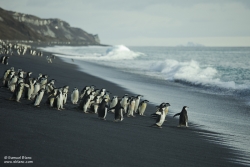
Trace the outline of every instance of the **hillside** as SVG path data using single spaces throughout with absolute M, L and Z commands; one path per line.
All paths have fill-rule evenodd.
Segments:
M 81 29 L 72 27 L 66 22 L 62 20 L 58 19 L 42 19 L 38 17 L 31 15 L 26 15 L 26 14 L 9 11 L 0 8 L 0 39 L 5 40 L 10 40 L 40 42 L 45 42 L 56 43 L 63 42 L 69 44 L 97 45 L 99 45 L 100 41 L 98 35 L 92 35 Z

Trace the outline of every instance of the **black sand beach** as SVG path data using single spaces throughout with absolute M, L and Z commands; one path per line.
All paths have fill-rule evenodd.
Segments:
M 0 157 L 2 157 L 2 161 L 0 166 L 106 166 L 194 166 L 203 166 L 207 167 L 216 166 L 244 166 L 235 162 L 236 152 L 223 146 L 215 144 L 209 140 L 209 136 L 199 135 L 198 132 L 206 132 L 193 127 L 187 128 L 177 128 L 178 120 L 167 116 L 167 122 L 163 124 L 163 129 L 148 127 L 156 122 L 148 116 L 144 117 L 138 116 L 134 118 L 126 118 L 121 122 L 113 123 L 113 114 L 108 113 L 106 122 L 99 119 L 96 114 L 85 114 L 79 110 L 70 101 L 70 93 L 68 96 L 68 100 L 64 110 L 60 111 L 53 109 L 46 105 L 43 105 L 39 108 L 32 106 L 30 101 L 21 98 L 21 103 L 5 100 L 11 96 L 10 91 L 5 88 L 0 88 L 0 131 L 1 135 L 0 140 Z M 75 86 L 80 90 L 85 86 L 90 85 L 94 85 L 98 88 L 105 88 L 112 93 L 117 95 L 122 96 L 126 93 L 135 95 L 141 92 L 128 92 L 119 86 L 109 82 L 82 72 L 77 71 L 77 67 L 71 64 L 67 64 L 56 58 L 52 64 L 48 64 L 45 58 L 47 53 L 42 57 L 32 56 L 28 54 L 21 56 L 14 55 L 10 57 L 8 66 L 0 64 L 0 70 L 2 74 L 11 67 L 20 68 L 26 71 L 32 71 L 32 77 L 37 77 L 39 73 L 48 74 L 50 79 L 56 79 L 55 87 L 61 87 L 68 84 L 71 92 Z M 24 156 L 31 157 L 32 164 L 4 164 L 4 156 L 17 157 Z M 151 113 L 155 112 L 155 106 L 149 105 L 146 112 Z M 45 95 L 42 104 L 46 101 L 47 94 Z M 206 131 L 207 134 L 212 133 Z

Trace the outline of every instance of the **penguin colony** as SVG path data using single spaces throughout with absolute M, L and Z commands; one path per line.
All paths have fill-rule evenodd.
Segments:
M 37 77 L 32 77 L 32 72 L 26 72 L 21 69 L 15 70 L 13 66 L 4 72 L 2 79 L 2 87 L 6 87 L 13 95 L 8 99 L 18 102 L 23 98 L 32 102 L 32 105 L 36 107 L 40 107 L 43 98 L 47 98 L 45 104 L 52 108 L 59 110 L 65 109 L 64 106 L 67 102 L 70 87 L 67 85 L 57 88 L 55 85 L 56 79 L 49 79 L 49 75 L 40 73 Z M 98 89 L 93 85 L 86 86 L 80 91 L 75 87 L 70 94 L 71 103 L 77 106 L 76 108 L 84 113 L 92 113 L 97 114 L 99 119 L 106 120 L 107 113 L 114 114 L 114 122 L 123 121 L 124 117 L 134 117 L 137 115 L 144 116 L 149 100 L 141 100 L 142 95 L 132 96 L 126 94 L 122 97 L 114 96 L 110 98 L 111 93 L 104 88 Z M 29 54 L 33 56 L 43 56 L 43 53 L 35 50 L 30 49 L 24 46 L 14 45 L 0 41 L 0 54 L 4 55 L 0 60 L 2 65 L 8 65 L 9 55 L 13 55 L 13 50 L 16 50 L 17 55 L 24 55 L 29 50 Z M 155 112 L 150 116 L 156 120 L 152 127 L 162 128 L 163 123 L 166 121 L 166 117 L 168 113 L 170 105 L 169 103 L 163 103 L 156 107 Z M 178 127 L 188 127 L 187 106 L 184 106 L 181 112 L 174 115 L 173 117 L 179 116 L 179 123 Z M 51 55 L 46 57 L 47 62 L 52 64 L 52 59 L 56 59 Z

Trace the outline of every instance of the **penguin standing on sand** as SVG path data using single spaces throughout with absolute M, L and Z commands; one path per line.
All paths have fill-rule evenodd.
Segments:
M 11 70 L 4 81 L 3 79 L 3 82 L 4 86 L 8 88 L 8 85 L 10 81 L 12 78 L 13 76 L 14 78 L 15 73 L 14 69 L 12 72 Z
M 179 116 L 179 123 L 178 127 L 183 127 L 181 126 L 188 127 L 188 121 L 187 108 L 189 107 L 185 106 L 183 107 L 181 112 L 174 115 L 173 117 L 180 115 Z
M 121 103 L 121 105 L 123 108 L 125 113 L 127 113 L 128 100 L 128 96 L 129 95 L 125 94 L 122 99 L 120 103 Z
M 55 83 L 55 79 L 52 79 L 47 83 L 46 88 L 46 93 L 49 94 L 50 94 L 51 90 L 52 92 L 55 87 L 54 85 Z
M 22 82 L 18 84 L 14 92 L 13 93 L 12 98 L 11 96 L 10 100 L 17 100 L 15 101 L 20 102 L 21 97 L 23 93 L 24 86 L 27 87 L 28 87 L 28 85 Z
M 107 114 L 108 108 L 108 99 L 104 98 L 103 98 L 101 103 L 99 104 L 98 111 L 98 116 L 100 119 L 107 120 L 105 119 Z
M 34 89 L 32 94 L 31 95 L 31 99 L 34 99 L 37 94 L 41 88 L 40 84 L 41 85 L 40 83 L 36 81 L 34 85 Z
M 90 102 L 90 96 L 89 95 L 84 98 L 83 99 L 81 103 L 80 102 L 80 107 L 83 111 L 84 113 L 88 113 L 88 110 L 87 112 Z
M 8 65 L 9 56 L 6 56 L 6 57 L 3 64 Z
M 40 103 L 42 100 L 45 90 L 43 87 L 42 89 L 40 89 L 34 99 L 34 106 L 39 107 L 40 107 Z
M 170 106 L 170 105 L 169 103 L 165 103 L 161 105 L 160 105 L 155 114 L 156 114 L 158 115 L 156 121 L 156 123 L 152 126 L 157 126 L 158 128 L 162 128 L 162 126 L 165 120 L 166 115 L 165 112 L 165 108 Z
M 131 117 L 129 116 L 136 117 L 134 116 L 135 104 L 135 99 L 136 98 L 132 97 L 129 99 L 128 108 L 127 117 Z
M 121 100 L 118 100 L 117 105 L 115 107 L 111 108 L 110 109 L 110 110 L 114 110 L 114 120 L 115 122 L 120 121 L 122 121 L 124 119 L 123 114 L 124 109 L 121 104 Z
M 4 64 L 4 59 L 5 61 L 6 56 L 2 56 L 0 60 L 1 64 Z
M 85 96 L 86 92 L 91 88 L 89 86 L 85 86 L 82 90 L 80 94 L 80 99 L 81 99 Z
M 116 106 L 118 102 L 118 97 L 117 96 L 113 96 L 113 97 L 110 103 L 110 108 L 112 108 Z M 114 112 L 114 109 L 111 109 L 113 110 L 109 110 L 112 112 Z
M 170 104 L 168 103 L 162 103 L 158 106 L 156 106 L 157 110 L 156 109 L 156 113 L 159 109 L 164 107 L 165 108 L 164 113 L 165 111 L 165 118 L 167 114 L 168 113 Z M 158 118 L 158 114 L 154 113 L 150 115 L 152 116 L 151 117 L 154 119 Z
M 156 113 L 158 116 L 156 120 L 156 123 L 153 125 L 151 126 L 157 126 L 158 128 L 162 128 L 162 124 L 164 123 L 165 119 L 165 114 L 164 109 L 166 108 L 159 108 L 157 112 Z
M 29 87 L 32 82 L 29 81 L 33 79 L 29 76 L 33 73 L 32 72 L 28 72 L 27 71 L 26 76 L 24 79 L 24 83 L 29 85 Z M 28 88 L 25 88 L 24 91 L 24 97 L 27 98 L 28 98 Z
M 45 89 L 46 87 L 48 75 L 43 75 L 40 79 L 40 84 L 41 88 Z
M 27 71 L 26 76 L 24 80 L 24 83 L 29 84 L 29 80 L 31 77 L 32 72 L 28 72 Z
M 57 101 L 56 106 L 57 104 L 57 110 L 65 109 L 63 107 L 63 99 L 64 101 L 63 90 L 61 89 L 59 89 L 56 97 Z
M 3 77 L 3 86 L 8 86 L 6 84 L 8 83 L 7 79 L 11 72 L 13 72 L 13 76 L 14 74 L 14 67 L 11 67 L 11 68 L 5 71 Z
M 8 65 L 8 62 L 9 56 L 2 56 L 0 60 L 1 63 L 5 65 Z
M 28 85 L 30 86 L 27 88 L 27 96 L 26 96 L 28 100 L 31 100 L 32 94 L 34 91 L 34 86 L 36 82 L 36 79 L 32 78 L 30 78 L 29 81 Z
M 79 97 L 79 92 L 77 88 L 75 87 L 71 94 L 71 101 L 73 104 L 77 104 Z
M 135 99 L 135 113 L 138 113 L 138 109 L 140 102 L 140 98 L 144 96 L 141 95 L 137 95 Z
M 94 112 L 96 115 L 98 112 L 98 110 L 100 102 L 100 96 L 95 96 L 93 100 L 90 101 L 90 110 Z
M 146 109 L 147 105 L 147 103 L 150 101 L 146 100 L 144 100 L 139 104 L 138 109 L 138 111 L 139 115 L 144 116 L 144 113 Z
M 53 90 L 49 95 L 47 101 L 45 102 L 51 106 L 49 107 L 57 107 L 57 105 L 53 103 L 57 100 L 55 100 L 56 98 L 57 93 L 59 89 L 55 89 L 57 88 L 53 89 Z
M 14 92 L 16 86 L 17 80 L 18 82 L 18 77 L 16 76 L 11 76 L 13 77 L 9 80 L 8 87 L 12 93 L 13 92 Z
M 69 86 L 64 86 L 62 91 L 63 97 L 63 104 L 66 104 L 67 100 L 68 90 L 69 90 Z

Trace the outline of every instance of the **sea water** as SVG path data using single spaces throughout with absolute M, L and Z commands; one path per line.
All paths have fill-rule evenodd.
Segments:
M 79 47 L 63 46 L 40 48 L 46 51 L 54 52 L 55 54 L 66 62 L 76 64 L 80 70 L 115 83 L 132 92 L 137 92 L 132 95 L 141 94 L 154 105 L 158 105 L 163 102 L 170 102 L 171 106 L 170 115 L 181 109 L 181 105 L 190 105 L 189 119 L 202 128 L 219 134 L 212 137 L 222 139 L 225 145 L 229 145 L 236 150 L 241 152 L 245 159 L 239 161 L 249 163 L 250 153 L 250 124 L 249 126 L 250 106 L 250 47 L 134 47 L 129 47 L 122 45 L 104 47 L 98 46 Z M 208 107 L 215 106 L 216 100 L 204 100 L 200 105 L 189 99 L 202 99 L 202 95 L 215 95 L 215 97 L 232 99 L 234 104 L 232 107 L 230 102 L 225 102 L 225 107 L 217 108 L 204 113 L 200 110 L 205 106 Z M 183 98 L 178 97 L 169 98 L 167 94 L 176 94 L 171 88 L 177 89 L 185 94 L 190 94 L 187 96 L 183 95 Z M 171 102 L 166 100 L 172 100 Z

